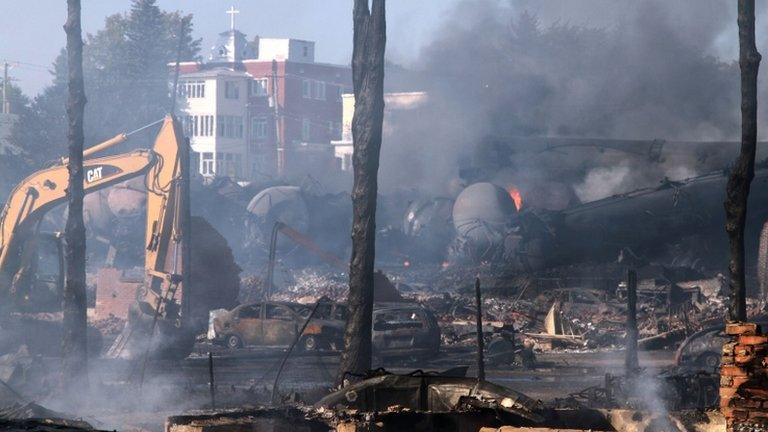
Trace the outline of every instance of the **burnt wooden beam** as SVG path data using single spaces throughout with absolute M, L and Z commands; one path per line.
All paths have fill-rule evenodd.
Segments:
M 625 372 L 627 376 L 635 374 L 639 368 L 638 355 L 638 337 L 637 314 L 637 275 L 635 270 L 629 269 L 626 276 L 627 292 L 627 309 L 625 350 Z

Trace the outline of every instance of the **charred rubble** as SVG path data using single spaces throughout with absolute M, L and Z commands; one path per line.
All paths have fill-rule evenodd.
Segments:
M 742 171 L 729 166 L 736 143 L 584 138 L 590 134 L 625 133 L 618 123 L 643 115 L 628 131 L 643 130 L 659 116 L 646 100 L 638 110 L 571 108 L 579 91 L 613 93 L 591 66 L 580 71 L 560 101 L 562 73 L 530 75 L 492 50 L 464 49 L 504 73 L 479 70 L 476 82 L 458 87 L 443 76 L 418 91 L 418 110 L 395 113 L 386 111 L 384 89 L 384 0 L 355 1 L 354 101 L 336 80 L 337 98 L 326 96 L 326 83 L 274 60 L 270 78 L 243 77 L 248 90 L 226 85 L 225 100 L 246 94 L 245 116 L 266 107 L 265 117 L 209 116 L 167 116 L 153 148 L 105 158 L 132 162 L 127 170 L 90 166 L 83 215 L 87 229 L 86 268 L 87 296 L 76 304 L 89 328 L 71 333 L 87 345 L 78 362 L 65 355 L 73 346 L 62 344 L 64 267 L 73 263 L 61 257 L 62 248 L 74 249 L 55 233 L 69 209 L 40 206 L 27 221 L 26 205 L 46 193 L 59 205 L 67 195 L 49 172 L 63 173 L 73 156 L 52 162 L 12 192 L 20 204 L 6 206 L 0 221 L 12 213 L 0 250 L 9 259 L 0 275 L 7 299 L 0 307 L 0 429 L 69 430 L 111 429 L 224 432 L 248 430 L 427 431 L 496 432 L 560 430 L 635 431 L 721 430 L 727 422 L 765 416 L 766 400 L 768 261 L 768 160 L 756 165 L 743 244 L 736 245 L 739 267 L 725 268 L 728 255 L 723 202 L 728 179 Z M 323 124 L 323 139 L 350 125 L 339 144 L 339 165 L 312 165 L 314 120 L 301 118 L 301 142 L 278 131 L 285 110 L 277 90 L 278 74 L 301 76 L 301 99 L 339 104 L 347 118 L 350 99 L 358 105 L 353 119 Z M 528 12 L 507 22 L 491 15 L 506 8 L 476 6 L 502 50 L 531 63 L 566 70 L 527 53 L 528 45 L 559 46 L 558 37 L 600 47 L 617 33 L 556 24 L 545 30 Z M 669 121 L 659 132 L 713 137 L 732 136 L 736 123 L 721 118 L 728 107 L 706 103 L 704 120 L 692 110 L 685 122 Z M 199 151 L 199 136 L 244 140 L 249 156 L 270 146 L 273 131 L 277 153 L 254 164 L 237 154 Z M 441 40 L 425 52 L 427 71 L 466 54 L 443 48 Z M 738 64 L 695 56 L 694 69 L 715 67 L 722 89 Z M 377 189 L 381 137 L 404 148 L 384 156 L 382 168 L 401 163 Z M 185 67 L 213 67 L 222 77 L 248 70 L 245 66 L 184 62 Z M 120 134 L 79 154 L 87 157 L 125 141 L 133 132 Z M 235 8 L 231 8 L 231 31 L 220 35 L 253 48 L 235 28 Z M 207 83 L 187 81 L 181 94 L 202 96 Z M 286 151 L 299 146 L 301 163 L 286 171 Z M 85 367 L 87 359 L 90 379 L 75 380 L 67 371 Z M 275 174 L 241 176 L 242 171 L 256 171 L 275 162 Z M 737 303 L 741 323 L 722 324 Z M 414 141 L 442 152 L 414 154 Z M 352 194 L 335 183 L 351 179 L 355 180 Z M 567 122 L 544 119 L 565 110 Z M 629 51 L 611 43 L 621 62 Z M 595 125 L 568 125 L 582 118 Z M 220 46 L 213 56 L 226 54 L 229 46 Z M 678 43 L 681 54 L 695 47 Z M 331 170 L 320 180 L 308 175 Z

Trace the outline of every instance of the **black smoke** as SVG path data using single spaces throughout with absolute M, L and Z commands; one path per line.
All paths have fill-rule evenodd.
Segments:
M 390 81 L 389 89 L 418 88 L 429 93 L 428 104 L 409 115 L 400 115 L 385 140 L 382 156 L 381 182 L 384 189 L 415 187 L 433 195 L 454 193 L 463 167 L 480 168 L 480 176 L 503 185 L 514 184 L 525 192 L 536 190 L 538 195 L 557 194 L 563 202 L 545 205 L 554 208 L 572 201 L 573 194 L 586 201 L 639 187 L 651 186 L 665 177 L 680 179 L 726 166 L 732 157 L 735 146 L 709 147 L 705 158 L 695 144 L 665 146 L 661 157 L 646 157 L 638 152 L 589 147 L 566 147 L 547 150 L 525 143 L 525 137 L 613 138 L 647 140 L 718 141 L 739 140 L 739 68 L 734 56 L 738 49 L 734 3 L 712 0 L 692 2 L 634 1 L 514 1 L 473 0 L 461 2 L 443 24 L 431 43 L 424 47 L 408 84 Z

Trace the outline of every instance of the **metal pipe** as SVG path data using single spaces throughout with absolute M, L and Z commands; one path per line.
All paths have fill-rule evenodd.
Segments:
M 285 225 L 278 220 L 273 226 L 270 239 L 268 263 L 267 275 L 266 279 L 265 288 L 263 295 L 265 300 L 269 300 L 274 289 L 274 269 L 276 262 L 276 252 L 278 232 Z
M 175 65 L 173 87 L 173 92 L 171 100 L 171 104 L 169 112 L 171 115 L 175 115 L 175 111 L 178 93 L 178 86 L 180 70 L 180 62 L 182 51 L 184 39 L 184 33 L 186 25 L 186 18 L 181 17 L 181 20 L 179 33 L 177 36 L 178 39 L 177 54 Z
M 475 282 L 476 308 L 476 320 L 477 342 L 477 379 L 479 383 L 485 380 L 484 355 L 484 344 L 482 324 L 482 301 L 480 287 L 480 281 L 478 276 Z
M 83 151 L 83 157 L 87 157 L 91 155 L 109 148 L 121 143 L 127 140 L 127 134 L 121 132 L 112 138 L 105 141 L 89 148 Z
M 637 371 L 639 367 L 637 348 L 638 346 L 638 333 L 636 312 L 637 294 L 637 275 L 635 270 L 629 269 L 627 272 L 627 310 L 626 333 L 626 346 L 625 367 L 627 376 L 634 375 Z
M 130 132 L 126 133 L 121 133 L 107 140 L 88 148 L 83 151 L 83 158 L 87 157 L 104 150 L 126 141 L 130 136 L 140 132 L 148 128 L 163 122 L 164 118 L 148 124 Z M 61 165 L 67 165 L 69 158 L 61 158 Z
M 216 408 L 215 391 L 214 370 L 212 353 L 208 351 L 209 386 L 211 404 L 211 408 L 214 409 Z
M 281 361 L 276 374 L 272 389 L 271 400 L 274 405 L 277 401 L 278 389 L 279 380 L 285 365 L 294 348 L 301 338 L 308 325 L 313 318 L 323 299 L 323 298 L 317 300 L 313 308 L 301 328 L 297 333 L 293 341 Z

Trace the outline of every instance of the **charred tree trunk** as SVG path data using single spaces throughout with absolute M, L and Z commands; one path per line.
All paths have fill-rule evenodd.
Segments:
M 755 47 L 755 0 L 738 0 L 739 62 L 741 74 L 741 111 L 742 119 L 741 150 L 732 170 L 727 184 L 725 205 L 726 219 L 725 227 L 729 238 L 730 251 L 729 266 L 730 280 L 729 284 L 731 300 L 728 319 L 732 321 L 746 321 L 746 298 L 744 244 L 744 234 L 748 197 L 754 173 L 757 133 L 757 77 L 761 56 Z
M 372 325 L 375 241 L 375 215 L 377 203 L 377 178 L 381 145 L 384 104 L 383 94 L 384 58 L 386 39 L 385 10 L 385 0 L 373 0 L 369 10 L 369 0 L 355 0 L 353 13 L 354 33 L 352 67 L 355 102 L 355 110 L 352 123 L 354 184 L 352 194 L 353 207 L 352 252 L 350 267 L 350 287 L 348 299 L 349 314 L 344 336 L 344 351 L 341 358 L 338 380 L 340 384 L 346 373 L 361 374 L 370 369 L 372 353 L 371 337 Z
M 87 343 L 86 338 L 87 314 L 85 271 L 85 231 L 83 217 L 83 199 L 84 195 L 83 174 L 83 145 L 84 141 L 83 122 L 85 102 L 82 62 L 81 8 L 79 0 L 68 0 L 68 17 L 64 27 L 67 39 L 68 87 L 67 113 L 68 119 L 68 165 L 69 181 L 67 186 L 68 210 L 65 232 L 65 249 L 66 271 L 63 301 L 62 373 L 61 377 L 62 389 L 66 391 L 75 382 L 81 385 L 87 378 Z

